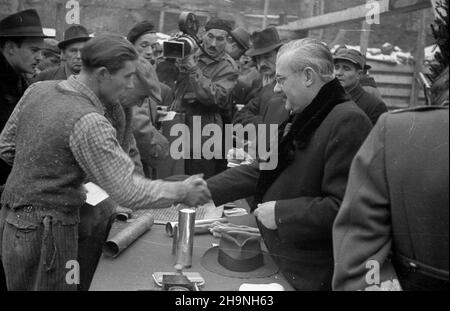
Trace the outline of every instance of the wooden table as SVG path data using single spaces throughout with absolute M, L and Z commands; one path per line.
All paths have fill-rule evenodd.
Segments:
M 151 229 L 120 254 L 116 259 L 102 255 L 98 265 L 90 287 L 91 292 L 104 290 L 115 291 L 156 290 L 160 289 L 153 280 L 152 276 L 153 272 L 174 272 L 175 257 L 172 253 L 172 239 L 166 234 L 164 226 L 154 224 Z M 200 290 L 213 291 L 237 291 L 242 283 L 266 284 L 271 283 L 279 283 L 287 290 L 293 290 L 281 274 L 276 274 L 270 277 L 254 279 L 241 279 L 222 276 L 204 269 L 201 263 L 202 256 L 212 246 L 211 242 L 218 243 L 218 239 L 209 234 L 195 235 L 192 264 L 191 268 L 184 271 L 189 272 L 199 272 L 205 280 L 205 284 Z M 256 225 L 252 215 L 230 217 L 229 222 L 237 224 Z M 122 229 L 127 223 L 116 223 L 111 230 L 111 235 L 116 230 Z

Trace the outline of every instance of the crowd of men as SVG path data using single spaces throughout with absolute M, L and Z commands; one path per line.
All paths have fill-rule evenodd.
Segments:
M 267 248 L 286 279 L 297 290 L 431 289 L 448 290 L 448 175 L 449 133 L 448 88 L 435 90 L 434 105 L 401 111 L 389 112 L 368 72 L 370 68 L 361 52 L 341 46 L 333 54 L 326 44 L 311 37 L 283 42 L 273 26 L 250 34 L 241 28 L 233 29 L 230 22 L 219 18 L 210 19 L 205 25 L 200 48 L 181 60 L 164 59 L 153 22 L 143 21 L 134 25 L 127 35 L 110 34 L 91 37 L 83 25 L 71 25 L 65 30 L 63 41 L 45 37 L 37 11 L 30 9 L 13 14 L 0 21 L 0 171 L 1 199 L 0 222 L 0 286 L 9 290 L 88 290 L 115 208 L 119 205 L 133 209 L 166 208 L 178 202 L 195 207 L 213 200 L 216 206 L 246 197 Z M 220 144 L 217 158 L 193 156 L 214 134 L 192 137 L 181 170 L 169 153 L 171 137 L 165 135 L 158 120 L 158 107 L 175 111 L 192 133 L 213 124 L 224 130 L 225 124 L 266 125 L 268 144 L 275 136 L 277 144 L 269 151 L 279 159 L 275 169 L 263 170 L 259 164 L 267 160 L 259 157 L 243 165 L 227 168 L 226 151 Z M 85 204 L 85 182 L 96 182 L 112 199 L 95 207 Z M 65 263 L 75 259 L 81 263 L 81 285 L 65 283 Z M 376 282 L 368 282 L 368 262 L 380 265 L 380 275 Z M 240 145 L 254 146 L 262 142 L 249 140 Z M 270 124 L 278 124 L 278 131 L 270 131 Z

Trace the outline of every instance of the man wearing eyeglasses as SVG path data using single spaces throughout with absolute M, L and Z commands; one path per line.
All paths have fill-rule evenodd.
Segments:
M 180 74 L 176 82 L 174 109 L 178 112 L 186 113 L 186 124 L 192 133 L 194 117 L 201 116 L 201 130 L 208 124 L 217 124 L 223 128 L 223 120 L 231 117 L 231 107 L 229 99 L 230 94 L 235 85 L 238 75 L 238 69 L 236 63 L 225 51 L 228 37 L 232 27 L 228 21 L 214 17 L 206 23 L 202 47 L 197 55 L 190 55 L 180 61 Z M 223 155 L 220 160 L 215 158 L 208 160 L 204 158 L 198 159 L 193 159 L 192 148 L 199 148 L 194 146 L 191 138 L 191 150 L 190 159 L 185 159 L 185 174 L 191 174 L 204 173 L 205 177 L 210 177 L 226 168 L 226 162 Z M 209 136 L 202 136 L 201 140 L 202 144 L 210 138 Z
M 253 163 L 232 168 L 206 181 L 216 205 L 254 195 L 256 200 L 250 207 L 257 220 L 258 225 L 266 246 L 283 274 L 292 286 L 298 290 L 330 290 L 333 271 L 332 225 L 344 195 L 351 161 L 371 129 L 371 123 L 367 116 L 350 99 L 333 73 L 334 68 L 332 55 L 328 48 L 318 40 L 307 38 L 286 43 L 278 52 L 276 64 L 276 81 L 275 92 L 284 94 L 286 98 L 285 108 L 291 112 L 288 121 L 282 124 L 279 132 L 278 147 L 271 156 L 278 156 L 278 166 L 273 170 L 265 170 L 261 163 Z

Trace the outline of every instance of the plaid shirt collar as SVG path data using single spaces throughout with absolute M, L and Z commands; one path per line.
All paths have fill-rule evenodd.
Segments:
M 94 106 L 100 110 L 103 115 L 105 114 L 105 108 L 103 104 L 97 96 L 90 88 L 80 81 L 79 81 L 75 75 L 71 75 L 67 80 L 67 83 L 74 89 L 85 96 L 92 102 Z

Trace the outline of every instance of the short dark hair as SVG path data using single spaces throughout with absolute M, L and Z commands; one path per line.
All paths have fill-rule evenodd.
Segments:
M 107 34 L 109 35 L 102 35 L 93 38 L 86 43 L 82 50 L 81 56 L 83 67 L 84 69 L 91 70 L 95 68 L 106 67 L 110 73 L 114 74 L 116 72 L 121 69 L 126 61 L 133 61 L 138 59 L 138 53 L 129 41 L 118 35 Z
M 11 41 L 13 42 L 20 48 L 22 44 L 27 38 L 28 37 L 0 37 L 0 49 L 3 49 L 6 43 L 6 42 Z

